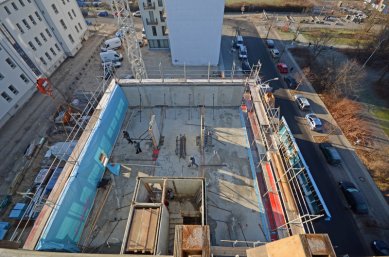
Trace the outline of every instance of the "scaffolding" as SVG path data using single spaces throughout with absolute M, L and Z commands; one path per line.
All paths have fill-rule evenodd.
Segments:
M 63 144 L 58 151 L 64 154 L 55 156 L 48 168 L 50 170 L 55 170 L 64 164 L 65 156 L 69 151 L 72 144 L 77 141 L 79 136 L 86 130 L 85 121 L 82 120 L 82 117 L 86 116 L 90 113 L 94 112 L 94 110 L 98 108 L 100 99 L 106 89 L 108 81 L 102 80 L 102 82 L 96 91 L 91 93 L 90 97 L 87 96 L 88 102 L 83 111 L 79 115 L 78 119 L 75 124 L 67 135 L 66 141 L 70 144 Z M 27 208 L 17 225 L 13 233 L 10 238 L 10 241 L 20 241 L 27 227 L 35 217 L 29 212 L 26 210 L 31 210 L 38 213 L 42 208 L 45 205 L 53 209 L 58 205 L 49 201 L 44 196 L 48 184 L 40 183 L 34 193 L 29 193 Z M 78 160 L 71 159 L 71 154 L 65 163 L 70 163 L 78 166 Z M 43 181 L 47 180 L 52 173 L 48 172 L 44 175 Z M 61 177 L 59 177 L 56 183 L 61 183 Z M 86 95 L 85 91 L 81 92 Z
M 268 190 L 262 194 L 262 197 L 270 197 L 276 194 L 280 197 L 283 211 L 286 215 L 284 224 L 278 225 L 272 232 L 277 233 L 280 237 L 293 234 L 306 233 L 315 233 L 314 227 L 312 221 L 324 216 L 329 220 L 331 216 L 302 156 L 286 123 L 285 119 L 280 117 L 280 109 L 275 107 L 273 103 L 268 98 L 269 93 L 266 90 L 265 84 L 258 75 L 262 65 L 259 61 L 258 64 L 254 65 L 249 77 L 246 80 L 246 92 L 250 94 L 250 99 L 252 103 L 248 109 L 248 112 L 254 112 L 256 120 L 254 126 L 258 126 L 262 141 L 266 150 L 266 154 L 260 154 L 260 159 L 257 167 L 261 167 L 262 171 L 263 183 Z M 265 170 L 265 167 L 269 167 L 269 171 Z M 277 77 L 271 80 L 278 80 Z

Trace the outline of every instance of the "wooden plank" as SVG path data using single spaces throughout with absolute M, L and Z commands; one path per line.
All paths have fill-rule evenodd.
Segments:
M 157 226 L 159 217 L 160 208 L 138 208 L 134 210 L 134 212 L 130 228 L 129 235 L 127 239 L 126 252 L 135 252 L 139 251 L 145 253 L 145 252 L 154 253 L 155 239 L 155 235 L 157 230 Z
M 214 256 L 237 256 L 235 255 L 243 256 L 247 256 L 246 251 L 250 247 L 228 247 L 216 246 L 212 246 L 211 248 L 211 252 L 213 255 Z

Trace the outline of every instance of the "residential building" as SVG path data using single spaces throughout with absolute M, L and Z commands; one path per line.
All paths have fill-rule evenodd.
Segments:
M 219 59 L 222 27 L 224 11 L 224 0 L 219 0 L 210 2 L 205 0 L 196 1 L 186 0 L 138 0 L 141 16 L 148 41 L 149 48 L 153 49 L 170 48 L 173 65 L 191 65 L 195 66 L 208 65 L 218 65 Z
M 75 1 L 67 0 L 56 1 L 52 0 L 0 0 L 0 46 L 2 49 L 0 52 L 1 69 L 0 100 L 0 127 L 29 99 L 35 90 L 35 82 L 37 77 L 42 76 L 50 76 L 68 56 L 74 56 L 81 47 L 86 34 L 87 26 L 79 8 Z
M 140 0 L 138 1 L 145 32 L 148 42 L 149 48 L 154 49 L 169 49 L 169 40 L 166 22 L 164 2 L 163 0 Z

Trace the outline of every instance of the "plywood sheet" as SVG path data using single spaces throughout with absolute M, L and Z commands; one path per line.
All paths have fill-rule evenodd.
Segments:
M 126 251 L 136 253 L 136 252 L 149 253 L 154 253 L 154 249 L 158 222 L 160 209 L 158 208 L 136 208 L 134 211 L 129 233 L 127 240 Z

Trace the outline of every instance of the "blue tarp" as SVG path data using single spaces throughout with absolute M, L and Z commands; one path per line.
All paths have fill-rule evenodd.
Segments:
M 51 192 L 54 187 L 57 180 L 63 169 L 64 168 L 56 168 L 53 173 L 47 184 L 45 194 L 47 194 Z
M 110 99 L 105 107 L 102 111 L 98 120 L 78 160 L 78 165 L 76 165 L 52 213 L 37 245 L 35 250 L 48 251 L 75 252 L 79 252 L 77 245 L 82 234 L 86 221 L 95 199 L 98 183 L 102 178 L 105 168 L 100 160 L 103 156 L 109 158 L 113 149 L 116 140 L 119 134 L 128 106 L 128 102 L 121 88 L 117 84 L 111 94 Z

